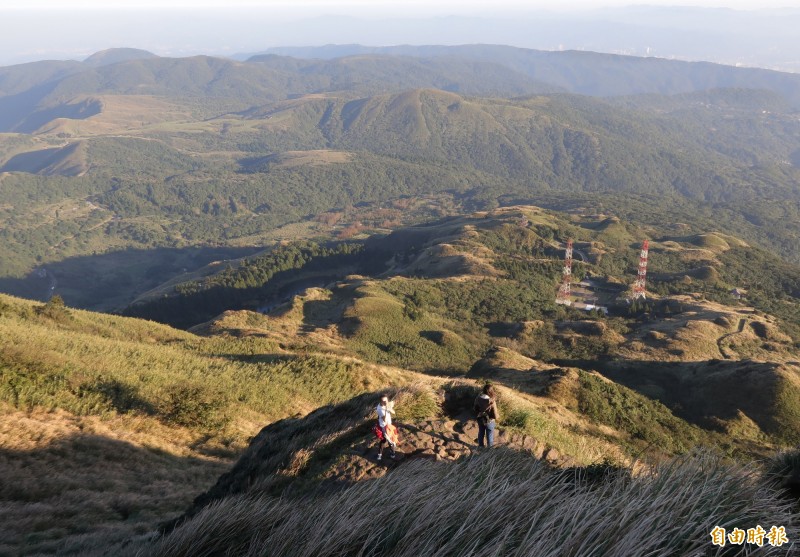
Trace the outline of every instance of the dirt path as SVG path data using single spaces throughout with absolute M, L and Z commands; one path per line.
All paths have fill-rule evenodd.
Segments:
M 451 461 L 483 449 L 477 446 L 478 427 L 475 421 L 468 413 L 435 420 L 427 420 L 413 424 L 405 423 L 396 423 L 400 438 L 395 459 L 388 458 L 389 450 L 384 450 L 384 459 L 377 461 L 378 442 L 370 435 L 352 446 L 326 475 L 328 480 L 351 482 L 381 476 L 390 470 L 406 461 L 422 458 L 437 461 Z M 509 445 L 528 450 L 538 458 L 543 458 L 554 464 L 567 462 L 558 452 L 529 436 L 511 432 L 503 428 L 498 428 L 495 433 L 495 446 Z
M 723 345 L 723 342 L 730 337 L 737 334 L 741 334 L 743 332 L 747 319 L 741 317 L 738 324 L 737 330 L 733 332 L 727 333 L 723 335 L 717 339 L 717 343 L 720 353 L 724 359 L 734 359 L 726 350 Z

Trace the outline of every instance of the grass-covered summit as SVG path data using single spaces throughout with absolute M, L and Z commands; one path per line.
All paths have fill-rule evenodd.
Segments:
M 542 432 L 524 434 L 524 421 L 555 412 L 552 398 L 547 411 L 534 410 L 521 392 L 500 388 L 500 401 L 506 415 L 496 448 L 481 451 L 474 445 L 475 428 L 468 409 L 478 389 L 467 382 L 445 382 L 437 392 L 419 384 L 391 393 L 397 402 L 401 442 L 398 461 L 375 461 L 375 444 L 369 431 L 377 394 L 368 394 L 339 405 L 322 408 L 302 419 L 284 420 L 263 429 L 237 463 L 210 490 L 198 497 L 185 515 L 162 526 L 162 536 L 147 550 L 159 555 L 271 554 L 368 555 L 479 555 L 502 552 L 617 555 L 641 550 L 663 554 L 713 554 L 709 534 L 717 526 L 731 531 L 751 522 L 781 526 L 791 542 L 774 548 L 764 541 L 767 554 L 790 555 L 796 550 L 796 504 L 784 487 L 796 484 L 797 454 L 784 452 L 767 463 L 744 465 L 723 460 L 718 454 L 697 451 L 664 461 L 664 454 L 624 462 L 608 456 L 581 463 L 555 449 L 541 446 Z M 680 438 L 680 420 L 672 419 L 670 435 L 656 442 L 662 448 Z M 626 418 L 643 430 L 654 426 L 643 415 L 631 413 Z M 762 550 L 755 546 L 730 549 L 733 556 Z M 619 433 L 604 427 L 605 438 L 620 440 Z M 560 420 L 559 428 L 580 431 Z M 617 412 L 636 412 L 629 404 Z M 572 438 L 571 450 L 580 442 L 580 436 Z M 583 457 L 592 445 L 581 445 Z M 636 395 L 623 393 L 631 403 Z

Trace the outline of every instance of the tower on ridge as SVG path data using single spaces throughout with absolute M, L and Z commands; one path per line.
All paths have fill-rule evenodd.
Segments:
M 643 242 L 640 254 L 637 276 L 633 289 L 633 295 L 631 300 L 646 299 L 646 277 L 648 257 L 649 247 L 649 242 L 646 238 Z
M 573 244 L 573 240 L 569 239 L 566 246 L 564 265 L 562 271 L 562 280 L 556 298 L 556 304 L 571 305 L 570 295 L 571 291 L 572 266 Z

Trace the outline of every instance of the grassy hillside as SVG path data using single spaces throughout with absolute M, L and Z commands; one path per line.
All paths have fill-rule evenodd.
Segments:
M 289 97 L 325 91 L 343 91 L 356 89 L 361 95 L 419 87 L 432 87 L 457 91 L 467 94 L 512 96 L 553 91 L 558 88 L 545 85 L 527 76 L 491 62 L 460 60 L 421 60 L 414 58 L 356 57 L 347 60 L 304 64 L 269 57 L 245 63 L 214 57 L 165 58 L 115 49 L 102 56 L 90 57 L 84 64 L 32 63 L 4 68 L 5 96 L 0 99 L 0 106 L 21 109 L 0 122 L 2 131 L 21 131 L 20 123 L 31 108 L 56 106 L 80 95 L 128 94 L 221 99 L 228 99 L 229 106 L 237 106 L 242 109 L 264 100 L 281 100 Z
M 389 234 L 325 245 L 298 243 L 281 246 L 198 279 L 170 285 L 154 296 L 140 299 L 127 310 L 133 315 L 159 319 L 185 327 L 212 318 L 225 309 L 271 310 L 308 287 L 335 284 L 331 298 L 355 305 L 337 316 L 359 335 L 369 329 L 369 313 L 415 324 L 413 336 L 420 337 L 420 331 L 442 329 L 487 339 L 472 346 L 486 345 L 490 336 L 514 336 L 519 343 L 533 343 L 559 331 L 513 325 L 539 319 L 581 319 L 582 313 L 569 313 L 553 304 L 565 239 L 574 238 L 580 255 L 574 271 L 578 280 L 588 276 L 599 288 L 599 297 L 621 321 L 613 323 L 607 333 L 598 334 L 595 345 L 561 350 L 551 344 L 547 358 L 599 354 L 604 347 L 637 359 L 746 358 L 789 360 L 798 337 L 796 308 L 799 269 L 736 238 L 718 232 L 684 235 L 674 233 L 687 227 L 676 225 L 644 228 L 604 215 L 565 215 L 525 205 L 433 221 L 422 225 L 400 228 Z M 636 311 L 623 304 L 616 308 L 631 283 L 641 239 L 651 236 L 649 290 L 655 296 L 651 304 Z M 730 292 L 735 287 L 747 290 L 747 304 L 737 304 Z M 387 345 L 403 328 L 377 333 Z M 669 319 L 651 323 L 640 318 L 644 312 Z M 525 348 L 542 358 L 547 343 Z M 374 280 L 346 279 L 353 272 Z M 418 345 L 408 337 L 397 345 Z
M 0 311 L 0 464 L 5 481 L 2 492 L 4 524 L 3 551 L 19 553 L 105 554 L 136 546 L 162 521 L 175 516 L 225 468 L 263 424 L 291 416 L 300 417 L 324 404 L 340 402 L 360 393 L 372 392 L 361 400 L 370 407 L 377 388 L 414 383 L 421 384 L 402 398 L 401 420 L 439 420 L 441 409 L 432 390 L 446 382 L 399 369 L 376 366 L 342 355 L 315 355 L 301 349 L 287 351 L 258 330 L 265 324 L 254 315 L 228 318 L 228 334 L 200 337 L 152 323 L 73 310 L 56 304 L 42 305 L 3 296 Z M 545 401 L 508 391 L 503 408 L 509 413 L 508 431 L 518 431 L 519 443 L 532 436 L 528 446 L 553 459 L 583 462 L 604 458 L 625 459 L 624 452 L 580 414 L 552 415 Z M 270 426 L 291 435 L 296 451 L 306 442 L 316 443 L 322 429 L 338 427 L 324 413 L 314 421 L 292 419 Z M 337 442 L 369 447 L 362 421 L 343 425 L 350 432 Z M 311 460 L 300 469 L 330 475 L 333 460 Z M 467 398 L 474 396 L 474 387 L 467 385 L 448 392 L 464 392 Z M 568 433 L 558 427 L 565 419 L 574 425 Z M 339 449 L 329 448 L 327 455 L 335 460 Z M 305 434 L 300 433 L 287 424 L 300 424 Z M 348 476 L 353 462 L 338 472 Z M 356 418 L 364 407 L 356 403 Z M 272 464 L 287 462 L 280 455 Z M 341 419 L 341 409 L 332 410 Z
M 547 551 L 553 542 L 560 553 L 583 555 L 588 547 L 601 552 L 629 552 L 631 543 L 660 552 L 703 551 L 708 548 L 708 533 L 722 522 L 728 530 L 741 522 L 779 520 L 790 531 L 792 500 L 782 499 L 778 489 L 793 457 L 788 453 L 767 466 L 742 467 L 699 452 L 674 460 L 661 460 L 663 453 L 651 454 L 660 464 L 637 462 L 633 468 L 617 465 L 619 456 L 603 455 L 603 439 L 618 443 L 637 438 L 660 450 L 687 450 L 670 444 L 703 432 L 670 415 L 664 408 L 610 382 L 575 371 L 544 370 L 530 363 L 515 373 L 531 381 L 500 391 L 502 449 L 475 453 L 468 408 L 478 388 L 463 382 L 446 382 L 436 394 L 419 385 L 391 394 L 397 403 L 402 443 L 399 461 L 375 462 L 373 444 L 367 440 L 371 406 L 377 397 L 359 397 L 341 405 L 320 409 L 303 420 L 285 420 L 263 429 L 234 467 L 207 492 L 196 499 L 185 516 L 164 526 L 166 535 L 154 544 L 156 555 L 212 554 L 223 549 L 243 553 L 256 547 L 291 554 L 301 547 L 310 552 L 327 554 L 381 551 L 399 555 L 436 550 L 448 554 L 476 554 L 487 549 L 507 551 L 521 546 L 531 551 Z M 558 401 L 567 401 L 574 394 L 584 417 L 598 425 L 585 430 Z M 477 530 L 463 527 L 479 519 L 473 513 L 487 504 L 495 527 Z M 291 536 L 290 532 L 307 529 L 305 518 L 320 511 L 313 524 L 325 524 L 324 535 Z M 549 393 L 538 407 L 528 387 L 543 381 Z M 373 509 L 377 497 L 388 510 L 386 520 L 375 521 Z M 574 457 L 592 448 L 596 451 L 593 465 Z M 628 520 L 607 519 L 609 505 Z M 498 356 L 490 365 L 517 365 L 505 357 Z M 547 422 L 555 433 L 542 448 Z M 427 532 L 423 539 L 408 534 L 408 527 Z M 560 520 L 565 516 L 580 516 L 579 523 Z M 426 419 L 439 403 L 437 420 Z M 776 554 L 792 554 L 792 544 Z M 510 523 L 515 534 L 502 534 Z M 348 532 L 329 536 L 341 526 Z M 545 528 L 549 537 L 533 534 Z M 663 534 L 671 528 L 682 535 Z M 585 436 L 599 436 L 586 444 Z M 346 527 L 339 523 L 344 512 Z
M 539 466 L 551 483 L 557 478 L 574 487 L 571 481 L 616 490 L 633 483 L 643 489 L 651 480 L 670 485 L 683 475 L 671 476 L 678 470 L 687 471 L 686 481 L 702 468 L 714 475 L 697 478 L 698 484 L 723 490 L 727 481 L 737 482 L 740 473 L 716 459 L 693 455 L 667 465 L 652 467 L 638 462 L 632 472 L 618 465 L 630 462 L 630 455 L 642 456 L 641 447 L 654 447 L 644 461 L 659 461 L 664 455 L 688 450 L 680 442 L 715 444 L 715 438 L 673 416 L 668 411 L 621 387 L 610 387 L 626 401 L 617 407 L 618 398 L 589 403 L 598 388 L 585 381 L 574 383 L 574 393 L 580 397 L 582 409 L 573 413 L 560 404 L 572 384 L 571 378 L 555 378 L 550 374 L 550 395 L 533 395 L 525 388 L 500 388 L 501 426 L 499 441 L 509 452 L 490 457 L 477 451 L 474 442 L 475 428 L 469 408 L 478 389 L 467 382 L 439 382 L 439 391 L 430 391 L 430 386 L 416 385 L 391 394 L 397 403 L 402 443 L 398 459 L 384 463 L 374 460 L 375 446 L 368 431 L 375 395 L 359 397 L 340 405 L 320 409 L 301 420 L 284 420 L 265 428 L 229 472 L 221 476 L 214 486 L 196 499 L 184 517 L 163 526 L 169 535 L 157 545 L 163 552 L 213 553 L 219 530 L 209 525 L 227 513 L 225 543 L 234 546 L 250 543 L 254 525 L 270 519 L 262 515 L 248 519 L 251 503 L 262 508 L 274 497 L 302 506 L 334 497 L 341 504 L 362 490 L 392 485 L 398 476 L 405 479 L 407 491 L 417 489 L 408 474 L 435 474 L 434 462 L 454 463 L 450 473 L 461 475 L 464 467 L 486 458 L 494 468 L 507 457 L 514 463 L 499 476 L 513 482 L 513 470 L 527 470 L 529 466 Z M 549 499 L 554 511 L 582 498 L 581 491 L 569 497 Z M 620 421 L 612 425 L 598 416 L 597 410 L 611 408 Z M 723 512 L 732 521 L 743 519 L 743 509 L 736 506 Z M 765 488 L 771 481 L 753 467 L 753 480 Z M 628 491 L 617 503 L 636 506 L 638 499 Z M 385 500 L 399 513 L 402 506 L 389 491 Z M 614 452 L 613 446 L 627 441 L 633 444 L 622 452 Z M 773 500 L 770 506 L 775 511 L 790 503 Z M 687 543 L 701 544 L 703 539 L 695 532 Z M 469 494 L 457 488 L 458 497 L 468 504 Z M 552 472 L 552 466 L 568 467 L 564 473 Z M 531 496 L 540 489 L 530 486 Z
M 751 257 L 754 249 L 736 238 L 717 233 L 683 236 L 664 236 L 651 242 L 650 293 L 646 304 L 625 303 L 635 269 L 642 230 L 620 220 L 596 215 L 570 218 L 534 207 L 514 207 L 437 221 L 369 239 L 357 250 L 351 242 L 329 250 L 352 249 L 338 268 L 330 255 L 313 255 L 320 247 L 286 246 L 215 275 L 162 290 L 159 298 L 142 299 L 128 310 L 133 314 L 184 324 L 189 317 L 210 319 L 191 330 L 204 334 L 261 335 L 294 350 L 339 354 L 436 375 L 460 375 L 464 371 L 542 396 L 552 394 L 547 383 L 521 372 L 499 373 L 505 367 L 525 373 L 543 361 L 548 374 L 562 366 L 584 370 L 565 374 L 559 381 L 596 393 L 585 399 L 564 386 L 557 390 L 567 408 L 592 414 L 597 421 L 637 436 L 636 424 L 653 419 L 652 428 L 666 428 L 645 438 L 663 447 L 671 435 L 687 439 L 684 446 L 700 439 L 693 433 L 680 434 L 661 413 L 670 412 L 706 429 L 742 436 L 744 444 L 794 443 L 800 436 L 793 397 L 797 396 L 798 342 L 795 317 L 794 267 L 765 264 L 761 270 L 772 278 L 747 283 L 747 301 L 735 301 L 729 291 L 739 283 L 738 262 Z M 554 304 L 563 245 L 558 239 L 576 238 L 575 281 L 587 277 L 595 286 L 574 285 L 575 301 L 590 298 L 609 307 L 609 316 Z M 637 418 L 619 418 L 611 408 L 596 406 L 606 399 L 617 400 L 621 407 L 640 408 L 643 402 L 595 380 L 595 370 L 666 406 L 658 410 L 647 407 Z M 490 353 L 509 354 L 523 364 L 491 363 Z M 740 384 L 753 385 L 747 396 L 736 395 Z M 767 314 L 766 300 L 771 299 L 777 315 Z M 226 303 L 229 311 L 213 317 Z M 705 402 L 716 397 L 718 405 Z
M 490 452 L 450 465 L 415 461 L 378 480 L 360 483 L 347 489 L 279 499 L 257 494 L 226 498 L 154 545 L 154 555 L 212 555 L 223 551 L 238 554 L 269 553 L 275 555 L 315 554 L 414 555 L 554 554 L 565 555 L 653 553 L 664 554 L 702 554 L 714 551 L 708 534 L 718 525 L 729 530 L 755 523 L 783 525 L 790 540 L 796 535 L 796 518 L 759 472 L 724 465 L 712 459 L 687 459 L 632 477 L 623 471 L 601 469 L 554 472 L 528 455 L 503 450 Z M 773 550 L 775 555 L 789 555 L 795 550 L 796 541 Z M 376 500 L 385 511 L 380 521 L 375 518 Z M 732 546 L 731 555 L 746 554 L 746 550 Z
M 249 421 L 238 423 L 243 417 L 255 412 L 271 419 L 342 397 L 333 386 L 338 383 L 346 396 L 370 384 L 369 371 L 314 356 L 307 359 L 286 355 L 271 341 L 255 336 L 240 341 L 224 337 L 204 338 L 153 323 L 74 310 L 53 303 L 36 305 L 16 299 L 3 297 L 3 401 L 21 409 L 40 407 L 67 410 L 77 415 L 141 412 L 165 422 L 216 430 L 215 437 L 231 435 L 233 440 L 246 438 Z M 304 377 L 299 370 L 316 368 L 314 379 Z M 142 369 L 147 369 L 148 380 L 141 380 Z
M 411 381 L 411 374 L 328 357 L 287 353 L 268 340 L 255 336 L 241 339 L 200 337 L 153 323 L 79 311 L 52 304 L 48 306 L 0 296 L 0 462 L 3 476 L 3 552 L 26 553 L 106 554 L 130 537 L 151 532 L 157 523 L 184 509 L 198 491 L 220 473 L 264 424 L 383 386 Z

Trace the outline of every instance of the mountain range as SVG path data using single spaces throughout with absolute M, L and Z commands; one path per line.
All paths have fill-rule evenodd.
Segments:
M 327 211 L 364 203 L 380 204 L 407 195 L 435 194 L 460 211 L 519 201 L 567 209 L 602 191 L 620 217 L 636 220 L 643 210 L 656 218 L 676 206 L 703 230 L 714 214 L 725 214 L 719 225 L 797 262 L 799 121 L 795 109 L 800 81 L 790 73 L 577 52 L 547 53 L 507 47 L 473 46 L 468 47 L 401 47 L 381 50 L 347 47 L 298 52 L 318 56 L 357 51 L 356 55 L 330 59 L 301 59 L 269 54 L 243 62 L 209 57 L 170 59 L 131 49 L 102 52 L 83 62 L 39 62 L 0 69 L 0 130 L 0 187 L 4 189 L 2 265 L 6 292 L 37 297 L 51 293 L 24 275 L 35 268 L 51 269 L 68 303 L 100 309 L 117 309 L 186 266 L 149 265 L 154 271 L 133 281 L 143 289 L 129 293 L 111 277 L 107 288 L 84 290 L 73 282 L 92 274 L 104 258 L 117 262 L 125 250 L 147 248 L 180 249 L 208 244 L 234 249 L 254 247 L 279 227 L 308 222 Z M 783 227 L 764 226 L 777 218 Z

